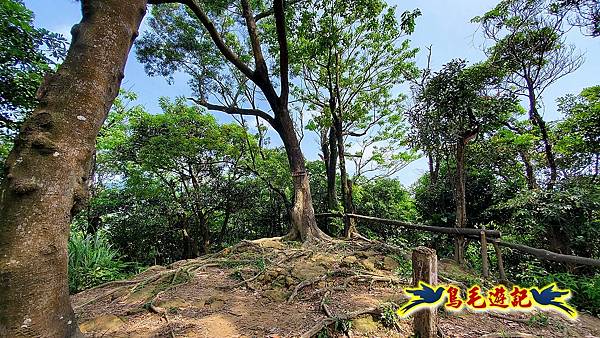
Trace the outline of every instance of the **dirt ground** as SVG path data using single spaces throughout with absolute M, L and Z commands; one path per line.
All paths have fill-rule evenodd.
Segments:
M 395 309 L 407 300 L 402 289 L 410 283 L 410 266 L 398 251 L 375 243 L 359 242 L 335 242 L 318 246 L 300 247 L 274 238 L 250 242 L 245 242 L 214 255 L 196 260 L 180 261 L 168 267 L 153 267 L 128 281 L 110 283 L 75 295 L 72 299 L 81 329 L 86 337 L 307 337 L 411 337 L 411 320 L 394 317 Z M 440 311 L 439 324 L 441 337 L 600 337 L 600 319 L 582 313 L 575 323 L 553 314 L 511 314 L 508 318 L 465 312 L 450 314 Z M 446 261 L 440 264 L 440 275 L 460 281 L 463 271 Z

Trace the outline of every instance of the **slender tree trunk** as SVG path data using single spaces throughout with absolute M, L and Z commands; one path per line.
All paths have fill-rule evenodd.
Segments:
M 335 134 L 333 126 L 321 131 L 321 147 L 327 182 L 327 209 L 329 212 L 333 212 L 337 211 L 336 175 L 337 163 L 337 150 Z M 332 225 L 334 219 L 326 218 L 328 233 L 333 235 L 334 231 Z
M 329 102 L 336 139 L 338 151 L 342 196 L 342 200 L 345 214 L 355 213 L 355 209 L 353 203 L 351 184 L 352 184 L 348 177 L 345 160 L 345 147 L 343 133 L 343 112 L 344 110 L 342 96 L 340 90 L 340 69 L 339 71 L 340 55 L 336 50 L 335 55 L 335 85 L 329 88 L 329 93 L 330 97 Z M 345 216 L 344 219 L 344 237 L 351 238 L 358 233 L 356 226 L 356 219 Z
M 456 214 L 455 228 L 465 228 L 467 223 L 466 210 L 465 183 L 465 169 L 464 165 L 465 157 L 465 139 L 461 139 L 457 142 L 456 149 L 456 155 L 455 192 Z M 455 259 L 458 264 L 463 265 L 465 262 L 465 248 L 466 242 L 464 236 L 455 236 Z
M 184 227 L 183 230 L 183 258 L 186 259 L 190 259 L 197 258 L 200 254 L 197 243 L 189 234 L 189 233 L 186 227 Z
M 73 38 L 66 60 L 56 73 L 48 77 L 38 91 L 40 105 L 25 122 L 6 163 L 7 178 L 0 189 L 0 305 L 0 337 L 68 337 L 78 335 L 78 329 L 69 298 L 67 272 L 67 243 L 71 218 L 85 204 L 91 160 L 95 150 L 95 139 L 118 92 L 129 50 L 138 33 L 139 24 L 145 13 L 146 0 L 82 0 L 82 22 L 72 28 Z
M 323 128 L 320 131 L 320 145 L 322 154 L 322 158 L 326 175 L 329 171 L 329 162 L 330 158 L 328 133 L 329 129 Z M 329 200 L 329 195 L 328 198 Z
M 524 164 L 525 168 L 527 184 L 529 190 L 537 189 L 537 184 L 533 167 L 529 158 L 525 152 L 520 150 L 519 154 Z
M 345 214 L 355 213 L 355 209 L 353 203 L 351 184 L 352 184 L 348 177 L 345 162 L 345 149 L 342 128 L 342 122 L 338 115 L 334 117 L 335 132 L 338 151 L 342 196 L 342 200 Z M 347 239 L 358 233 L 356 227 L 356 221 L 354 218 L 344 217 L 344 235 Z
M 293 205 L 290 211 L 291 225 L 290 231 L 286 237 L 294 240 L 309 241 L 317 239 L 325 239 L 329 237 L 317 227 L 310 189 L 308 173 L 306 172 L 305 161 L 290 115 L 286 108 L 279 108 L 283 110 L 276 114 L 276 130 L 282 139 L 286 152 L 291 171 L 294 191 L 294 198 Z
M 428 153 L 428 163 L 430 178 L 430 186 L 434 186 L 435 184 L 436 178 L 434 178 L 434 168 L 433 157 L 431 153 Z
M 553 146 L 549 137 L 547 126 L 545 122 L 539 113 L 536 106 L 537 101 L 533 87 L 528 85 L 529 109 L 529 117 L 533 125 L 538 127 L 540 131 L 542 142 L 544 146 L 544 152 L 546 156 L 548 167 L 550 171 L 550 178 L 547 187 L 548 191 L 553 189 L 558 177 L 555 156 L 553 150 Z
M 428 160 L 430 176 L 430 186 L 434 186 L 436 185 L 438 181 L 439 171 L 439 161 L 436 157 L 432 150 L 431 152 L 428 153 Z
M 551 251 L 560 253 L 565 254 L 571 254 L 568 235 L 561 228 L 560 224 L 549 224 L 547 226 L 548 246 Z
M 220 244 L 222 244 L 224 240 L 225 234 L 227 229 L 231 211 L 229 206 L 228 205 L 225 209 L 225 213 L 224 218 L 218 238 L 217 242 Z
M 547 185 L 547 190 L 552 190 L 557 181 L 558 176 L 557 173 L 557 167 L 553 150 L 552 144 L 549 138 L 547 127 L 545 122 L 537 112 L 536 108 L 535 115 L 537 120 L 537 124 L 540 129 L 542 140 L 544 145 L 544 149 L 547 159 L 548 164 L 550 171 L 550 179 Z
M 337 200 L 336 182 L 337 162 L 338 153 L 337 148 L 337 141 L 335 135 L 335 131 L 333 127 L 330 127 L 328 131 L 328 137 L 329 155 L 327 169 L 327 193 L 328 205 L 329 211 L 333 211 L 337 210 L 338 203 Z
M 210 231 L 208 222 L 207 217 L 209 216 L 205 213 L 200 213 L 198 219 L 199 241 L 199 245 L 197 245 L 198 251 L 198 256 L 209 254 L 210 250 Z

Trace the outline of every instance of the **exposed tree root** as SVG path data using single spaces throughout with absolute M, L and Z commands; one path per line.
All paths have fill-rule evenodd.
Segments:
M 109 286 L 120 286 L 129 285 L 137 283 L 135 280 L 120 280 L 118 281 L 112 281 L 104 283 L 94 287 L 94 288 L 98 289 L 99 288 L 105 288 Z
M 438 279 L 439 279 L 443 282 L 447 283 L 452 284 L 461 288 L 461 290 L 465 290 L 469 288 L 463 283 L 452 279 L 451 279 L 440 274 L 438 274 Z
M 88 305 L 96 302 L 109 296 L 110 296 L 118 291 L 123 289 L 123 287 L 117 287 L 99 296 L 94 298 L 75 307 L 74 306 L 74 310 L 77 310 Z
M 517 332 L 501 332 L 499 333 L 494 333 L 482 335 L 480 338 L 533 338 L 537 336 L 535 336 L 530 334 Z
M 245 266 L 244 270 L 236 270 L 244 273 L 241 280 L 219 287 L 226 289 L 232 289 L 244 286 L 251 290 L 260 290 L 255 283 L 271 282 L 278 278 L 291 276 L 295 280 L 299 279 L 291 271 L 299 261 L 306 262 L 310 261 L 323 265 L 326 261 L 319 261 L 322 254 L 335 256 L 338 261 L 327 269 L 336 269 L 316 278 L 302 281 L 294 286 L 286 302 L 291 303 L 298 298 L 303 289 L 323 281 L 336 280 L 336 282 L 317 289 L 310 297 L 321 295 L 320 308 L 326 317 L 302 336 L 309 337 L 316 334 L 325 327 L 341 320 L 348 320 L 366 314 L 380 314 L 382 310 L 374 307 L 339 315 L 334 314 L 328 304 L 329 298 L 333 292 L 346 290 L 350 283 L 369 283 L 369 287 L 378 282 L 400 284 L 408 282 L 395 276 L 383 275 L 368 271 L 351 270 L 341 263 L 341 258 L 348 255 L 353 255 L 355 251 L 363 251 L 371 249 L 396 253 L 403 249 L 367 239 L 361 236 L 351 240 L 321 239 L 303 243 L 301 247 L 291 247 L 283 242 L 281 248 L 278 242 L 283 240 L 279 237 L 262 239 L 251 241 L 243 241 L 231 247 L 224 249 L 217 253 L 190 260 L 176 262 L 166 268 L 150 269 L 131 280 L 106 283 L 98 287 L 107 288 L 107 292 L 78 306 L 79 309 L 102 300 L 118 292 L 122 292 L 118 297 L 130 297 L 133 293 L 142 292 L 130 298 L 139 303 L 138 308 L 144 308 L 163 317 L 169 324 L 168 310 L 156 305 L 167 292 L 180 285 L 187 283 L 194 278 L 199 270 L 214 267 L 233 268 Z M 286 278 L 285 283 L 289 288 L 291 282 Z M 273 278 L 274 269 L 279 274 Z M 170 326 L 171 336 L 175 335 Z M 259 278 L 268 274 L 266 279 Z
M 360 274 L 358 275 L 351 276 L 345 279 L 342 288 L 347 288 L 350 283 L 357 282 L 370 282 L 370 289 L 375 282 L 385 282 L 393 284 L 398 284 L 407 283 L 408 281 L 397 277 L 389 276 L 381 276 L 370 274 Z
M 242 275 L 242 281 L 233 285 L 230 285 L 220 286 L 220 288 L 227 289 L 233 289 L 244 285 L 250 289 L 254 291 L 257 290 L 249 283 L 255 280 L 263 274 L 266 270 L 266 269 L 259 272 L 255 275 L 252 277 L 248 279 L 244 279 Z
M 296 285 L 296 286 L 287 301 L 289 303 L 291 303 L 297 295 L 300 290 L 306 287 L 319 282 L 322 281 L 326 280 L 328 276 L 327 275 L 323 275 L 323 276 L 310 280 L 306 280 Z
M 192 273 L 200 269 L 208 267 L 220 266 L 220 263 L 214 263 L 198 262 L 196 259 L 185 263 L 177 268 L 159 271 L 144 278 L 139 278 L 128 281 L 121 281 L 105 283 L 94 288 L 93 289 L 103 288 L 114 284 L 121 285 L 103 294 L 77 306 L 76 309 L 92 304 L 112 295 L 117 292 L 123 290 L 128 290 L 128 293 L 131 294 L 142 289 L 147 286 L 165 279 L 170 279 L 167 286 L 156 294 L 150 304 L 150 306 L 158 294 L 171 289 L 175 286 L 189 281 L 192 277 Z M 128 286 L 135 284 L 131 288 Z M 181 281 L 177 280 L 181 277 Z
M 175 338 L 175 334 L 172 327 L 169 319 L 166 310 L 160 307 L 158 307 L 150 303 L 148 306 L 148 310 L 153 313 L 161 315 L 161 317 L 165 319 L 169 332 L 171 338 Z
M 304 288 L 319 282 L 324 281 L 331 277 L 336 276 L 347 274 L 351 274 L 352 272 L 346 269 L 337 269 L 332 272 L 316 278 L 309 280 L 302 281 L 301 283 L 297 284 L 292 293 L 286 302 L 291 303 L 297 295 L 299 291 Z
M 327 317 L 333 317 L 333 316 L 327 304 L 328 298 L 331 292 L 331 290 L 327 290 L 324 294 L 321 299 L 320 305 Z
M 374 242 L 374 241 L 367 238 L 362 235 L 357 231 L 350 233 L 350 238 L 348 239 L 357 239 L 365 241 L 370 243 Z
M 336 316 L 327 315 L 329 316 L 320 322 L 316 324 L 307 331 L 301 335 L 301 338 L 310 338 L 318 334 L 322 330 L 338 321 L 349 320 L 353 319 L 362 315 L 368 314 L 377 315 L 381 315 L 382 311 L 379 307 L 371 307 L 359 310 Z
M 498 313 L 490 312 L 488 312 L 488 315 L 499 319 L 507 320 L 520 323 L 529 323 L 530 319 L 517 318 L 513 317 Z

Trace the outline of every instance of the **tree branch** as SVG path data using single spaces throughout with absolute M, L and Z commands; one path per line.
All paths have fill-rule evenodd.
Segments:
M 227 106 L 217 105 L 209 103 L 202 99 L 188 98 L 190 100 L 201 106 L 205 107 L 206 109 L 216 111 L 220 111 L 232 115 L 237 115 L 254 116 L 259 117 L 265 120 L 272 126 L 275 128 L 276 123 L 274 118 L 267 113 L 259 109 L 248 109 L 240 108 L 232 106 Z
M 285 11 L 284 4 L 284 0 L 274 0 L 274 6 L 273 6 L 275 18 L 278 42 L 280 49 L 279 57 L 280 55 L 280 73 L 281 87 L 280 100 L 284 106 L 288 104 L 289 88 L 289 56 L 286 33 Z
M 370 131 L 372 127 L 379 123 L 384 117 L 384 115 L 381 115 L 375 118 L 366 126 L 364 130 L 360 131 L 353 131 L 349 130 L 345 132 L 344 131 L 344 135 L 347 135 L 355 137 L 361 137 L 365 135 Z
M 248 0 L 241 0 L 242 8 L 242 14 L 245 20 L 251 44 L 252 52 L 255 60 L 256 72 L 260 73 L 261 77 L 268 77 L 268 71 L 267 67 L 261 47 L 260 41 L 258 37 L 257 27 L 249 5 Z
M 274 14 L 274 8 L 271 8 L 254 16 L 254 21 L 257 22 L 262 19 L 270 16 Z M 292 0 L 287 3 L 288 6 L 291 6 L 306 0 Z
M 179 2 L 188 6 L 197 17 L 208 32 L 216 46 L 223 55 L 229 61 L 246 76 L 254 81 L 255 77 L 254 71 L 249 68 L 246 64 L 242 62 L 238 55 L 227 46 L 213 23 L 196 0 L 180 0 Z M 160 0 L 154 0 L 160 2 Z

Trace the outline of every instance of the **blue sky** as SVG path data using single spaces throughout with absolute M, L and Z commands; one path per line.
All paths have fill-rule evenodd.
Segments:
M 477 25 L 470 23 L 471 18 L 484 13 L 495 5 L 496 1 L 474 0 L 391 0 L 390 4 L 397 5 L 399 13 L 406 9 L 420 8 L 423 14 L 417 21 L 416 32 L 410 37 L 413 46 L 422 48 L 416 60 L 419 66 L 424 66 L 428 56 L 424 47 L 432 45 L 432 67 L 435 71 L 453 58 L 463 58 L 473 63 L 484 58 L 482 50 L 483 39 L 477 30 Z M 543 112 L 546 120 L 555 120 L 561 118 L 556 110 L 555 99 L 568 93 L 577 93 L 586 87 L 599 84 L 598 77 L 600 73 L 600 38 L 593 39 L 582 35 L 574 28 L 569 35 L 569 41 L 585 54 L 586 61 L 578 71 L 563 78 L 547 89 L 543 97 L 544 107 Z M 122 87 L 138 93 L 140 102 L 152 113 L 160 112 L 157 103 L 160 96 L 176 97 L 190 94 L 185 78 L 176 78 L 174 85 L 168 85 L 164 79 L 147 77 L 143 68 L 132 54 L 129 58 Z M 39 27 L 43 27 L 62 34 L 70 39 L 70 28 L 81 19 L 80 4 L 72 0 L 24 0 L 25 4 L 35 13 L 35 24 Z M 412 163 L 397 175 L 404 185 L 410 185 L 427 169 L 425 160 L 421 159 Z M 318 158 L 318 147 L 316 143 L 316 137 L 308 133 L 303 142 L 303 148 L 306 158 L 313 160 Z M 273 136 L 273 144 L 279 144 L 278 140 Z

